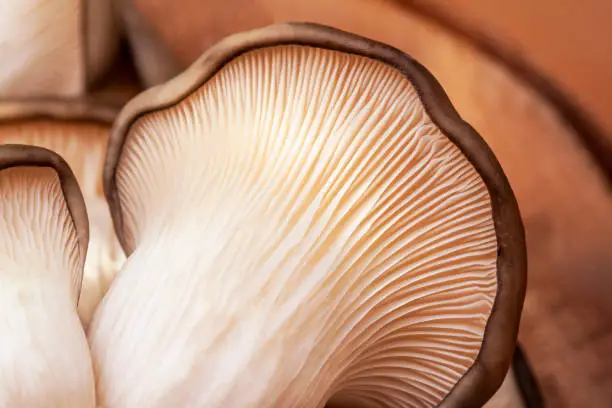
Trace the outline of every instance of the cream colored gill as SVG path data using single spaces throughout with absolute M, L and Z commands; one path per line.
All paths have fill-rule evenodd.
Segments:
M 431 121 L 410 81 L 390 66 L 361 56 L 303 46 L 279 46 L 250 51 L 232 60 L 200 88 L 172 107 L 142 116 L 131 127 L 115 174 L 127 245 L 134 250 L 101 306 L 89 331 L 100 403 L 107 407 L 322 407 L 328 402 L 355 407 L 435 407 L 473 364 L 481 346 L 496 291 L 496 238 L 488 192 L 482 179 L 461 152 Z
M 65 200 L 57 173 L 52 168 L 14 167 L 0 171 L 0 271 L 0 408 L 22 407 L 35 408 L 86 408 L 95 406 L 94 382 L 88 345 L 76 311 L 76 304 L 83 266 L 81 260 L 77 234 Z
M 90 237 L 78 310 L 83 324 L 88 325 L 98 305 L 125 259 L 125 256 L 116 238 L 101 184 L 102 167 L 109 133 L 109 126 L 101 124 L 82 121 L 74 122 L 59 120 L 22 120 L 0 124 L 0 143 L 26 144 L 43 147 L 59 153 L 68 163 L 76 177 L 86 202 L 90 225 Z

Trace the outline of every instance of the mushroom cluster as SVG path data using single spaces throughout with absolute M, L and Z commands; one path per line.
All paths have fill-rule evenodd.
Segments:
M 524 234 L 516 200 L 500 166 L 482 138 L 456 113 L 440 85 L 423 66 L 395 48 L 329 27 L 296 23 L 281 24 L 230 36 L 205 52 L 190 68 L 169 81 L 138 94 L 116 116 L 114 110 L 87 102 L 0 105 L 0 143 L 21 143 L 0 147 L 0 221 L 1 225 L 0 322 L 0 407 L 296 407 L 447 407 L 482 406 L 500 386 L 512 361 L 525 288 L 526 264 Z M 101 207 L 101 185 L 109 207 Z

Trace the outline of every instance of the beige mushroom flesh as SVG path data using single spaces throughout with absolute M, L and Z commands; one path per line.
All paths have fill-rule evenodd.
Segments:
M 206 53 L 185 73 L 138 96 L 124 108 L 115 125 L 106 159 L 104 184 L 118 236 L 129 258 L 99 308 L 89 329 L 99 402 L 106 407 L 324 407 L 386 407 L 481 406 L 501 384 L 512 357 L 525 285 L 525 263 L 523 230 L 516 203 L 501 168 L 480 137 L 457 116 L 437 82 L 419 64 L 393 48 L 326 27 L 288 23 L 230 37 Z
M 112 8 L 112 0 L 0 0 L 0 50 L 2 57 L 2 63 L 0 67 L 0 98 L 73 97 L 83 95 L 89 85 L 97 81 L 110 67 L 118 50 L 119 38 L 119 30 Z
M 77 303 L 81 286 L 88 235 L 85 205 L 73 174 L 61 158 L 50 151 L 29 146 L 3 145 L 0 149 L 0 263 L 0 407 L 55 408 L 78 407 L 95 408 L 95 390 L 92 366 L 87 340 L 77 314 Z

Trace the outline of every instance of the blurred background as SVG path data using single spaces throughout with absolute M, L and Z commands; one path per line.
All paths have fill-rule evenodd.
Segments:
M 310 21 L 326 24 L 393 45 L 425 65 L 443 85 L 460 114 L 483 136 L 503 166 L 518 199 L 527 232 L 529 267 L 529 281 L 519 340 L 547 407 L 612 407 L 612 196 L 612 23 L 612 3 L 608 0 L 453 0 L 142 0 L 92 1 L 58 0 L 53 2 L 54 19 L 64 19 L 50 40 L 79 35 L 86 37 L 49 55 L 40 53 L 51 62 L 36 63 L 46 72 L 31 71 L 33 76 L 45 77 L 53 66 L 55 74 L 39 83 L 53 85 L 17 89 L 9 71 L 0 73 L 0 97 L 8 100 L 35 97 L 75 97 L 118 106 L 146 87 L 167 80 L 193 62 L 201 53 L 227 35 L 281 21 Z M 0 17 L 1 35 L 17 37 L 8 30 L 17 20 L 5 13 Z M 4 40 L 0 45 L 2 55 L 18 51 Z M 93 182 L 92 195 L 101 193 Z M 62 69 L 62 64 L 72 64 L 70 70 Z M 50 95 L 40 90 L 57 89 Z M 82 82 L 73 84 L 76 74 Z

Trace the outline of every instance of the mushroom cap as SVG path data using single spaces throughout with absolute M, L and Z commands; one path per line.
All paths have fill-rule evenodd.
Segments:
M 88 218 L 84 200 L 74 175 L 64 160 L 56 154 L 43 148 L 20 145 L 1 145 L 0 150 L 0 222 L 3 232 L 0 242 L 0 256 L 2 263 L 0 278 L 1 349 L 0 358 L 0 406 L 55 407 L 75 406 L 95 407 L 94 379 L 86 337 L 79 321 L 76 308 L 80 290 L 89 236 Z
M 25 144 L 43 147 L 58 153 L 67 161 L 76 177 L 87 204 L 91 226 L 91 235 L 89 243 L 89 250 L 85 265 L 85 273 L 79 306 L 79 312 L 82 322 L 86 326 L 125 258 L 122 250 L 116 239 L 107 205 L 103 195 L 101 175 L 105 151 L 112 122 L 118 110 L 110 105 L 81 101 L 41 100 L 5 102 L 0 103 L 0 144 Z
M 426 119 L 440 138 L 450 142 L 446 145 L 460 162 L 448 161 L 449 169 L 463 161 L 484 187 L 486 205 L 490 208 L 491 236 L 483 248 L 493 262 L 493 289 L 482 280 L 480 292 L 492 297 L 481 328 L 481 345 L 462 374 L 439 402 L 441 406 L 481 406 L 500 385 L 508 368 L 514 348 L 524 293 L 526 268 L 524 233 L 516 201 L 500 166 L 486 144 L 474 130 L 458 116 L 441 87 L 426 69 L 402 52 L 389 46 L 330 28 L 309 24 L 282 24 L 230 37 L 208 51 L 185 72 L 167 83 L 144 92 L 129 103 L 120 114 L 112 134 L 104 170 L 104 187 L 117 233 L 127 254 L 134 252 L 134 263 L 146 263 L 146 259 L 138 258 L 138 246 L 151 243 L 151 237 L 147 237 L 146 212 L 134 196 L 147 193 L 146 176 L 160 164 L 159 156 L 146 154 L 151 145 L 161 146 L 168 154 L 180 157 L 181 149 L 174 144 L 182 136 L 170 141 L 161 137 L 174 129 L 189 135 L 189 127 L 176 124 L 202 125 L 201 109 L 208 109 L 206 103 L 196 106 L 201 95 L 208 84 L 221 77 L 240 79 L 240 70 L 231 68 L 242 60 L 253 58 L 242 65 L 255 69 L 275 64 L 261 55 L 275 48 L 285 61 L 298 59 L 302 63 L 291 67 L 301 67 L 315 60 L 319 62 L 332 60 L 340 66 L 361 65 L 383 74 L 374 80 L 374 88 L 401 83 L 410 85 L 401 90 L 409 93 L 412 88 L 417 96 L 413 103 L 421 106 L 414 117 Z M 109 293 L 109 299 L 100 312 L 100 326 L 93 331 L 93 349 L 108 347 L 98 337 L 109 324 L 104 308 L 112 311 L 113 292 L 127 294 L 121 282 L 134 282 L 134 273 L 117 282 L 118 287 Z M 236 91 L 227 82 L 213 90 L 221 99 Z M 175 209 L 176 214 L 164 213 L 173 221 L 162 225 L 170 230 L 172 222 L 181 222 L 181 211 Z M 425 131 L 413 138 L 426 140 L 429 134 Z M 241 141 L 228 141 L 230 148 L 241 146 Z M 205 174 L 193 169 L 195 182 Z M 184 201 L 197 200 L 201 195 L 185 196 Z M 242 181 L 229 178 L 225 182 L 230 184 Z M 141 200 L 152 204 L 153 195 Z M 178 107 L 178 115 L 172 119 L 172 111 Z M 238 156 L 233 159 L 240 163 L 246 157 Z M 219 223 L 229 222 L 221 214 Z M 327 83 L 314 83 L 323 89 Z M 394 78 L 384 83 L 387 74 Z M 162 162 L 167 171 L 173 167 Z M 224 184 L 220 181 L 216 188 L 222 189 Z M 252 62 L 259 56 L 259 66 Z M 286 77 L 279 76 L 276 80 L 283 81 Z M 161 209 L 156 202 L 150 206 Z M 128 143 L 132 136 L 137 142 Z M 492 253 L 487 245 L 493 243 Z M 285 98 L 287 105 L 294 101 Z M 208 163 L 216 159 L 208 157 Z
M 82 268 L 85 262 L 89 240 L 89 224 L 86 206 L 78 183 L 71 169 L 62 157 L 52 151 L 39 147 L 15 144 L 2 144 L 0 148 L 0 170 L 22 167 L 43 167 L 53 169 L 57 174 L 68 212 L 74 225 L 77 238 L 80 270 L 82 275 Z M 82 276 L 74 276 L 76 294 L 80 293 Z

